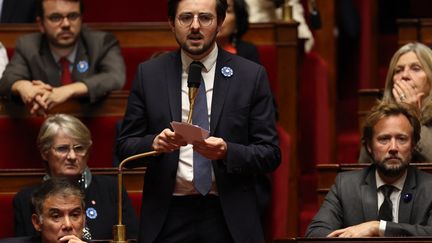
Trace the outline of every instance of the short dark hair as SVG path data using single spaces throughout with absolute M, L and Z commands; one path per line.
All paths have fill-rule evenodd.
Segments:
M 31 199 L 33 208 L 37 215 L 41 215 L 43 210 L 43 205 L 46 199 L 51 196 L 55 195 L 66 196 L 75 196 L 79 198 L 81 202 L 81 205 L 83 209 L 85 208 L 84 195 L 79 186 L 77 182 L 76 183 L 66 178 L 62 177 L 56 178 L 51 178 L 43 182 L 37 189 L 33 194 Z
M 246 33 L 249 27 L 249 23 L 248 19 L 249 15 L 247 5 L 245 1 L 246 0 L 233 0 L 234 4 L 234 11 L 236 18 L 236 23 L 237 31 L 235 36 L 238 40 L 239 39 Z
M 44 14 L 43 4 L 44 0 L 36 0 L 36 17 L 40 17 L 42 21 L 43 20 Z M 84 12 L 84 5 L 83 0 L 62 0 L 62 1 L 79 2 L 80 6 L 80 13 L 83 14 Z
M 406 103 L 390 102 L 385 102 L 383 101 L 374 106 L 369 113 L 364 123 L 362 141 L 363 146 L 370 155 L 368 148 L 371 144 L 374 131 L 373 130 L 374 126 L 383 118 L 391 116 L 404 115 L 408 120 L 410 124 L 413 129 L 412 136 L 412 148 L 415 148 L 419 140 L 420 140 L 421 124 L 419 120 L 419 111 L 417 107 L 410 105 Z
M 216 5 L 217 19 L 218 23 L 219 21 L 223 21 L 225 19 L 227 7 L 228 7 L 227 0 L 216 0 Z M 168 0 L 168 16 L 171 22 L 172 21 L 174 24 L 175 20 L 176 13 L 178 6 L 178 5 L 181 0 Z

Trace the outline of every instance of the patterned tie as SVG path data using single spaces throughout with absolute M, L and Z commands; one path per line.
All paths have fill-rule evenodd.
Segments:
M 72 83 L 72 80 L 70 71 L 69 67 L 70 63 L 68 59 L 63 57 L 63 58 L 60 59 L 59 62 L 62 68 L 61 79 L 61 83 L 62 85 L 66 85 Z
M 205 195 L 210 191 L 212 182 L 211 170 L 212 166 L 211 161 L 193 150 L 193 166 L 194 180 L 193 180 L 195 188 L 200 194 Z M 204 129 L 209 130 L 209 123 L 207 103 L 205 85 L 202 80 L 196 98 L 194 108 L 192 116 L 192 123 Z M 190 65 L 190 69 L 197 68 L 202 69 L 203 65 L 202 63 L 193 61 L 193 63 L 197 63 L 200 65 Z M 191 72 L 191 70 L 188 71 Z
M 392 202 L 390 198 L 390 196 L 392 193 L 394 189 L 394 186 L 390 185 L 384 185 L 380 187 L 380 189 L 384 196 L 384 200 L 380 207 L 379 212 L 379 219 L 391 222 L 393 219 L 392 211 L 393 207 Z

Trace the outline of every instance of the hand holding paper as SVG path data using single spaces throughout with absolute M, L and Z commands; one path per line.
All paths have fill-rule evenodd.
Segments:
M 209 131 L 199 127 L 200 126 L 193 125 L 188 123 L 172 121 L 171 124 L 175 133 L 181 135 L 188 144 L 193 144 L 193 143 L 198 141 L 202 141 L 208 137 L 209 135 Z

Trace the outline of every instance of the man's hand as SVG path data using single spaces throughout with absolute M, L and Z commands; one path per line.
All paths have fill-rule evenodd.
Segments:
M 179 149 L 182 146 L 186 146 L 187 144 L 183 138 L 183 137 L 179 135 L 167 128 L 161 132 L 161 133 L 156 136 L 153 142 L 152 146 L 155 151 L 162 152 L 172 152 Z
M 11 89 L 14 94 L 20 95 L 20 96 L 25 105 L 31 106 L 34 101 L 35 97 L 39 95 L 42 95 L 47 92 L 51 91 L 51 86 L 44 84 L 43 83 L 43 82 L 39 80 L 30 82 L 31 81 L 25 80 L 21 80 L 17 81 L 13 84 Z
M 371 221 L 360 224 L 341 229 L 336 230 L 330 233 L 327 237 L 345 237 L 349 238 L 362 237 L 370 237 L 379 236 L 379 221 Z
M 67 235 L 62 237 L 58 240 L 62 242 L 73 243 L 85 243 L 85 241 L 83 241 L 76 236 L 74 235 Z
M 193 143 L 193 149 L 205 157 L 211 160 L 225 159 L 226 157 L 227 150 L 227 146 L 226 142 L 222 139 L 217 137 L 210 137 L 202 141 Z

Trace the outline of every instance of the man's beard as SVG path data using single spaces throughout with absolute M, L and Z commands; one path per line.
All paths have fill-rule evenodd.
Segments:
M 411 160 L 411 155 L 404 160 L 400 157 L 396 157 L 386 158 L 381 161 L 378 162 L 375 160 L 376 167 L 379 172 L 383 175 L 389 177 L 397 177 L 403 174 L 406 170 Z M 401 162 L 397 164 L 393 164 L 389 165 L 387 162 L 389 160 L 398 160 Z
M 177 38 L 177 41 L 185 52 L 195 56 L 199 56 L 209 51 L 213 46 L 216 40 L 216 38 L 217 32 L 211 39 L 208 43 L 204 43 L 202 47 L 197 49 L 192 47 L 187 44 L 187 41 L 183 42 L 185 43 L 180 43 L 180 42 Z

